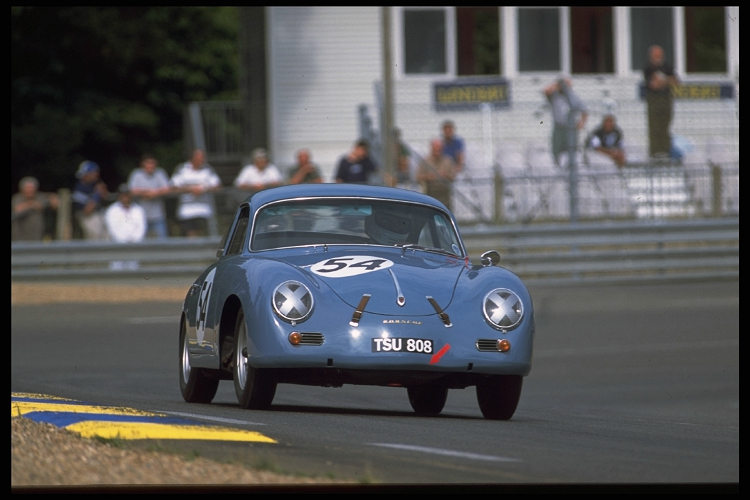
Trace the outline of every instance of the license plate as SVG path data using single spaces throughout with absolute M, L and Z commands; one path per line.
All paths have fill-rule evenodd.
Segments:
M 372 352 L 407 352 L 429 354 L 433 354 L 433 341 L 428 339 L 406 338 L 372 338 Z

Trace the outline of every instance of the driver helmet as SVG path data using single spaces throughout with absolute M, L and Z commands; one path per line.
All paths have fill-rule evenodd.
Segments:
M 365 231 L 377 244 L 392 245 L 399 243 L 405 243 L 411 229 L 411 223 L 410 219 L 394 210 L 375 209 L 372 214 L 367 217 L 365 221 Z

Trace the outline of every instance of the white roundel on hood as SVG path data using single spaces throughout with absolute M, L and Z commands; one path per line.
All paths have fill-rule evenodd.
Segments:
M 386 269 L 394 265 L 393 261 L 379 257 L 358 255 L 335 257 L 317 262 L 309 268 L 312 272 L 320 276 L 335 278 L 349 277 Z

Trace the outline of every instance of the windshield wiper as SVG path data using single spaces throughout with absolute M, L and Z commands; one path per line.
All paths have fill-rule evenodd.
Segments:
M 421 250 L 429 252 L 452 256 L 459 257 L 458 255 L 453 252 L 442 249 L 441 248 L 427 247 L 418 244 L 410 243 L 406 243 L 402 244 L 397 244 L 394 246 L 400 247 L 404 254 L 407 249 L 416 250 Z

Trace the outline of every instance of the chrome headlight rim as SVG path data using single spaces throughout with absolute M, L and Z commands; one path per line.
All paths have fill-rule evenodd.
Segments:
M 484 297 L 482 303 L 482 309 L 485 320 L 492 327 L 497 330 L 504 332 L 510 331 L 518 327 L 523 319 L 525 310 L 523 301 L 517 293 L 510 289 L 506 288 L 495 288 L 487 293 Z
M 314 298 L 310 289 L 303 283 L 297 280 L 287 280 L 276 286 L 272 294 L 271 300 L 273 309 L 277 316 L 283 320 L 294 325 L 309 318 L 313 311 L 314 305 Z

